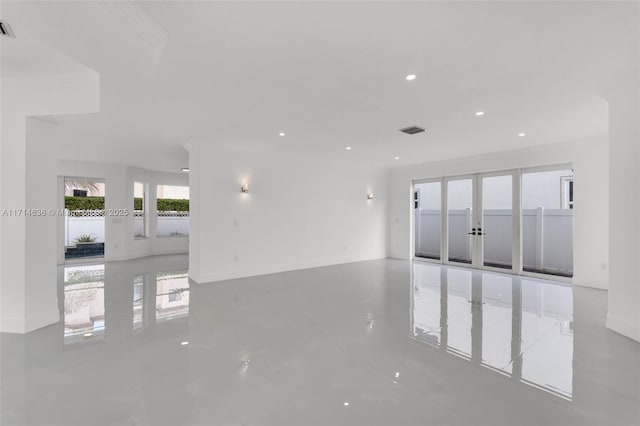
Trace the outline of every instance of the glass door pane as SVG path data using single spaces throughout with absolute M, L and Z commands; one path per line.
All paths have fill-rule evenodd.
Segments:
M 485 176 L 481 177 L 482 193 L 482 224 L 480 233 L 482 241 L 483 266 L 512 269 L 512 246 L 513 212 L 512 175 L 503 175 L 501 176 Z
M 533 172 L 523 172 L 522 177 L 522 223 L 523 271 L 542 273 L 569 277 L 573 277 L 573 171 L 570 169 Z
M 415 184 L 415 195 L 414 200 L 415 206 L 415 228 L 416 232 L 415 241 L 415 256 L 420 257 L 440 260 L 441 210 L 441 182 L 434 182 Z
M 465 178 L 456 180 L 448 180 L 447 185 L 448 244 L 448 261 L 470 264 L 472 263 L 472 240 L 470 235 L 472 226 L 473 202 L 473 178 Z

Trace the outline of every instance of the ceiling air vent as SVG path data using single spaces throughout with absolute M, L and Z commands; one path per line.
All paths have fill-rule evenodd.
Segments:
M 409 127 L 408 127 L 400 129 L 400 131 L 407 134 L 412 135 L 426 131 L 424 130 L 426 129 L 419 127 L 415 126 L 411 126 Z
M 8 23 L 1 21 L 0 22 L 0 34 L 3 36 L 12 37 L 10 38 L 15 38 L 15 35 L 12 30 Z

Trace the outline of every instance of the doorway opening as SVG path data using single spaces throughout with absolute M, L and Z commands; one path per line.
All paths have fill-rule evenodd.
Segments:
M 66 263 L 90 259 L 100 259 L 104 257 L 105 235 L 105 183 L 102 179 L 82 177 L 64 177 L 64 258 Z

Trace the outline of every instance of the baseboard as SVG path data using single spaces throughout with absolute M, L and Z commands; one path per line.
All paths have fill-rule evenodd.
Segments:
M 149 254 L 138 254 L 134 255 L 112 256 L 106 256 L 105 254 L 104 261 L 105 262 L 113 262 L 131 260 L 138 259 L 144 257 L 149 256 Z
M 121 256 L 115 256 L 105 257 L 105 262 L 121 261 L 125 261 L 139 259 L 151 256 L 156 256 L 180 254 L 187 254 L 189 253 L 188 249 L 179 249 L 175 250 L 164 250 L 154 251 L 150 253 L 139 253 Z
M 573 285 L 583 287 L 596 289 L 608 291 L 608 283 L 597 283 L 579 282 L 575 281 L 575 277 L 574 280 Z
M 151 255 L 153 256 L 160 255 L 165 255 L 184 254 L 188 254 L 189 252 L 188 248 L 184 248 L 186 249 L 180 249 L 160 250 L 156 250 L 152 251 Z
M 0 320 L 0 332 L 6 333 L 25 334 L 50 325 L 58 323 L 60 320 L 60 312 L 56 309 L 51 311 L 32 315 L 29 316 L 28 321 L 24 318 L 10 317 L 2 317 Z
M 0 332 L 5 333 L 15 333 L 24 334 L 25 332 L 26 326 L 24 318 L 7 317 L 3 316 L 0 319 Z
M 189 276 L 194 282 L 199 284 L 210 283 L 228 280 L 266 275 L 284 272 L 308 269 L 351 263 L 374 260 L 385 259 L 384 254 L 379 257 L 356 258 L 322 261 L 313 261 L 294 264 L 287 264 L 270 266 L 248 269 L 242 269 L 211 274 L 207 274 L 201 275 L 190 271 Z
M 619 318 L 621 317 L 614 316 L 609 313 L 607 316 L 606 324 L 609 329 L 636 341 L 640 341 L 640 325 L 636 323 Z

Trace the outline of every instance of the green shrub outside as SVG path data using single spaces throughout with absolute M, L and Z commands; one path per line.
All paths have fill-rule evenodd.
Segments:
M 72 210 L 105 210 L 104 197 L 83 197 L 65 196 L 65 208 Z M 189 200 L 183 199 L 157 199 L 157 211 L 170 211 L 189 212 Z M 142 198 L 134 198 L 134 210 L 142 210 Z
M 168 211 L 189 212 L 189 199 L 157 199 L 157 211 Z M 142 203 L 140 198 L 140 207 Z
M 104 197 L 83 197 L 65 196 L 65 208 L 71 210 L 104 210 L 105 206 L 104 201 Z

